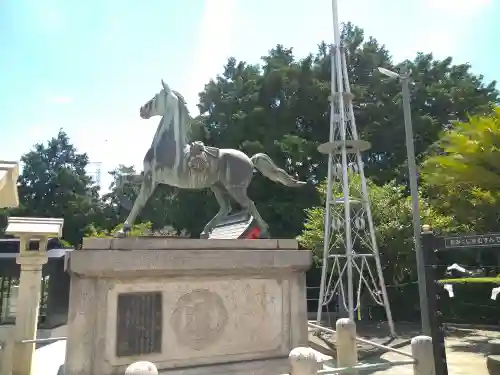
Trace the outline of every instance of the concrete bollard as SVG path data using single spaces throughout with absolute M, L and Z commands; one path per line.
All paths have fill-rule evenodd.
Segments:
M 125 375 L 158 375 L 158 371 L 156 367 L 153 363 L 146 361 L 140 361 L 132 364 L 128 366 L 125 372 Z
M 411 341 L 411 349 L 412 355 L 417 362 L 413 365 L 413 375 L 435 375 L 435 370 L 434 366 L 433 353 L 432 338 L 427 336 L 415 336 Z
M 297 347 L 292 350 L 289 355 L 289 361 L 291 369 L 291 375 L 316 375 L 318 370 L 322 368 L 322 364 L 318 362 L 315 351 L 311 348 L 307 347 Z
M 356 328 L 355 324 L 351 319 L 343 318 L 336 321 L 336 335 L 337 357 L 337 367 L 339 368 L 356 366 L 358 361 L 356 339 Z M 346 371 L 345 374 L 355 375 L 359 373 L 357 370 Z

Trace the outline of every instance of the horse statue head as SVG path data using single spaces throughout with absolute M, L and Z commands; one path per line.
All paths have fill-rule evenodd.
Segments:
M 161 116 L 162 120 L 160 122 L 156 133 L 155 138 L 159 136 L 167 130 L 170 138 L 178 144 L 183 149 L 183 145 L 189 142 L 192 136 L 192 123 L 185 99 L 178 91 L 172 89 L 161 79 L 162 89 L 156 95 L 140 108 L 140 117 L 143 119 L 148 119 L 154 116 Z
M 186 104 L 185 100 L 181 94 L 174 90 L 171 90 L 169 86 L 161 79 L 162 90 L 140 108 L 140 117 L 144 119 L 148 119 L 154 116 L 160 116 L 164 117 L 168 114 L 172 113 L 179 108 L 179 104 L 185 106 Z

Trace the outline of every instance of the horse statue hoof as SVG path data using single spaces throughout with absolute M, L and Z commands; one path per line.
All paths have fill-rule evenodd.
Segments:
M 268 230 L 264 230 L 266 231 L 261 231 L 260 235 L 260 239 L 271 239 L 271 238 L 270 234 Z
M 129 233 L 131 229 L 126 227 L 123 227 L 123 228 L 119 230 L 115 233 L 115 237 L 118 238 L 125 238 Z
M 269 233 L 267 232 L 265 233 L 261 233 L 260 238 L 261 239 L 271 239 L 271 237 Z

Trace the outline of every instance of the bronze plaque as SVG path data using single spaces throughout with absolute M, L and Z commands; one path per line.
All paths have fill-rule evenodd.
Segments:
M 162 292 L 142 292 L 140 293 L 122 293 L 118 295 L 117 308 L 116 357 L 121 357 L 132 356 L 155 353 L 161 353 L 162 343 Z

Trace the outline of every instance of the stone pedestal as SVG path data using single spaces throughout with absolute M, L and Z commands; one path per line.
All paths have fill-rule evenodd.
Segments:
M 19 166 L 18 162 L 6 161 L 0 160 L 0 208 L 11 207 L 19 207 L 19 200 L 17 188 L 17 182 L 19 175 Z
M 160 372 L 166 371 L 170 374 L 277 374 L 289 372 L 287 357 L 293 348 L 308 345 L 305 272 L 311 265 L 311 252 L 297 249 L 296 240 L 200 240 L 147 237 L 118 239 L 86 239 L 82 250 L 73 251 L 68 259 L 71 283 L 66 362 L 66 375 L 109 375 L 123 373 L 129 364 L 138 361 L 149 361 L 155 364 Z

